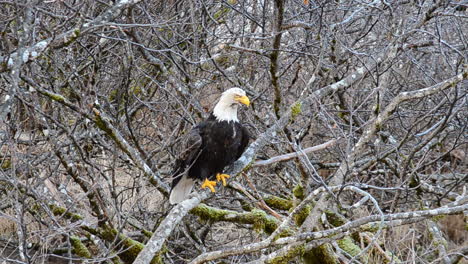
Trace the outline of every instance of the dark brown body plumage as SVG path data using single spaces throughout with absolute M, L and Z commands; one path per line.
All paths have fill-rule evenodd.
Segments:
M 218 121 L 212 114 L 208 119 L 194 127 L 186 138 L 185 149 L 175 163 L 173 174 L 175 178 L 172 183 L 172 187 L 178 184 L 183 175 L 187 172 L 187 177 L 191 179 L 198 179 L 202 180 L 207 179 L 213 180 L 217 173 L 222 173 L 225 167 L 237 160 L 241 156 L 248 144 L 249 140 L 249 133 L 239 122 L 231 121 Z

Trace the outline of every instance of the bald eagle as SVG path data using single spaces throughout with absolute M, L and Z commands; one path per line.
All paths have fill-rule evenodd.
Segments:
M 249 133 L 239 122 L 237 115 L 238 106 L 242 104 L 249 106 L 250 102 L 244 90 L 237 88 L 231 88 L 222 93 L 221 97 L 208 118 L 196 126 L 185 136 L 183 144 L 184 148 L 175 162 L 173 170 L 173 178 L 172 187 L 169 199 L 170 204 L 176 204 L 186 199 L 190 193 L 196 179 L 204 180 L 200 188 L 209 188 L 211 192 L 215 192 L 215 187 L 218 181 L 226 187 L 226 179 L 230 176 L 223 173 L 224 168 L 234 162 L 241 156 L 248 144 L 249 140 Z

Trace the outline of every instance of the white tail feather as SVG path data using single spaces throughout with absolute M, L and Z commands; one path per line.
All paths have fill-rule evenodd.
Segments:
M 169 199 L 170 204 L 177 204 L 181 202 L 187 198 L 191 191 L 194 184 L 194 180 L 190 178 L 188 178 L 186 173 L 171 191 Z

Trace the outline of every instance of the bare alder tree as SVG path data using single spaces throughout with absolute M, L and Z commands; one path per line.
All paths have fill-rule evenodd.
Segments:
M 243 1 L 154 1 L 148 0 L 82 1 L 0 0 L 0 263 L 408 263 L 465 263 L 468 258 L 468 156 L 468 19 L 466 1 L 311 1 L 307 0 Z M 242 110 L 239 117 L 254 137 L 244 155 L 226 171 L 231 175 L 228 186 L 214 194 L 196 189 L 189 199 L 173 207 L 168 202 L 172 169 L 181 137 L 208 115 L 221 92 L 231 87 L 242 87 L 251 99 L 251 108 Z

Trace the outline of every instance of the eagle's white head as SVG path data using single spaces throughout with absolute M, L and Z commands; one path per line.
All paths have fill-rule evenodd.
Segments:
M 230 122 L 231 121 L 238 122 L 237 113 L 237 109 L 240 104 L 245 104 L 243 105 L 249 106 L 250 102 L 248 97 L 246 95 L 245 91 L 239 88 L 231 88 L 222 93 L 221 97 L 215 107 L 213 111 L 213 115 L 215 116 L 218 121 L 226 121 Z

